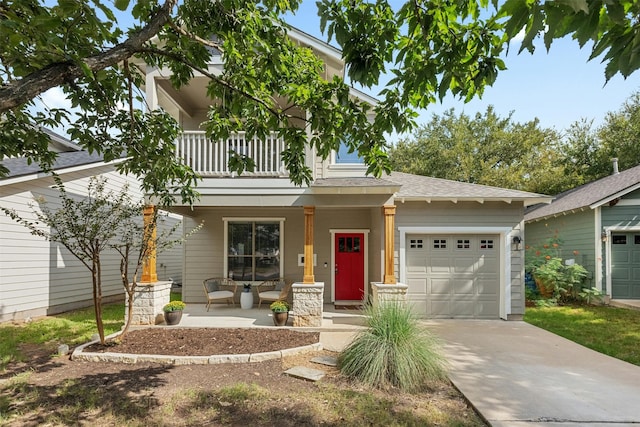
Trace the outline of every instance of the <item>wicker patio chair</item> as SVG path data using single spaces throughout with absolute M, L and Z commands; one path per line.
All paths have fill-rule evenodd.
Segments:
M 237 290 L 237 284 L 234 280 L 227 278 L 211 278 L 203 280 L 204 291 L 207 298 L 207 310 L 208 312 L 212 302 L 216 300 L 226 300 L 227 304 L 232 303 L 235 307 L 235 302 L 234 298 Z
M 259 303 L 258 308 L 260 308 L 262 301 L 266 301 L 287 300 L 291 287 L 291 282 L 287 281 L 282 278 L 278 279 L 265 281 L 257 285 L 257 292 L 259 299 Z

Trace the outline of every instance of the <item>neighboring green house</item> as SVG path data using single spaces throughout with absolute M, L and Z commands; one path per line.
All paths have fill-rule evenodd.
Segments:
M 640 299 L 640 165 L 622 172 L 617 172 L 617 164 L 614 160 L 614 174 L 560 194 L 550 204 L 533 206 L 525 215 L 525 232 L 527 245 L 537 245 L 556 235 L 563 242 L 561 248 L 564 259 L 573 259 L 584 266 L 590 273 L 587 286 L 594 286 L 613 299 Z

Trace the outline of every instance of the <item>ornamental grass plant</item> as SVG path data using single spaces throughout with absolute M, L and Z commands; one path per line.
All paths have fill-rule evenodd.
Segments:
M 395 387 L 408 391 L 414 391 L 426 386 L 431 382 L 446 379 L 446 363 L 440 349 L 440 342 L 418 320 L 406 304 L 395 302 L 387 302 L 376 306 L 368 305 L 365 309 L 367 329 L 359 333 L 354 340 L 338 357 L 338 365 L 342 374 L 372 387 L 384 389 Z

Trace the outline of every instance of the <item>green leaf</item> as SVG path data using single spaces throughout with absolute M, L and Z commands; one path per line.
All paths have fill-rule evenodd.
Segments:
M 118 9 L 122 11 L 125 11 L 129 6 L 130 0 L 115 0 L 114 2 L 114 6 Z

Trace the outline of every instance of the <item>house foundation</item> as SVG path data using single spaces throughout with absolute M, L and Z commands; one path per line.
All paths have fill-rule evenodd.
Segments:
M 292 285 L 293 303 L 293 327 L 318 327 L 322 326 L 323 308 L 323 304 L 324 282 L 316 282 L 311 284 L 301 283 L 295 283 Z
M 171 281 L 161 281 L 163 282 L 138 283 L 135 290 L 132 311 L 132 320 L 131 325 L 153 325 L 163 323 L 164 319 L 163 306 L 170 301 Z M 128 316 L 128 310 L 130 309 L 127 297 L 126 301 L 125 318 Z

